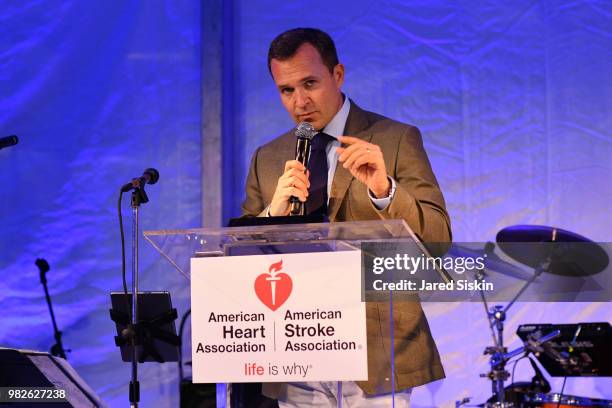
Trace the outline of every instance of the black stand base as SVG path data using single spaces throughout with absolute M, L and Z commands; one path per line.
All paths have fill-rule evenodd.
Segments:
M 194 384 L 188 379 L 181 381 L 180 388 L 180 408 L 216 408 L 216 384 L 212 383 L 204 383 Z
M 231 408 L 278 408 L 278 402 L 261 394 L 262 388 L 262 383 L 236 383 L 231 385 Z

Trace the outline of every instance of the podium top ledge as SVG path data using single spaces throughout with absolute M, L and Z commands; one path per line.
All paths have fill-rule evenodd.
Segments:
M 347 234 L 367 238 L 396 238 L 409 237 L 416 238 L 404 220 L 398 219 L 391 220 L 376 220 L 341 222 L 300 224 L 266 225 L 247 227 L 196 228 L 184 229 L 156 230 L 147 230 L 142 234 L 146 237 L 181 235 L 218 236 L 235 236 L 233 237 L 271 234 L 318 233 L 330 237 Z
M 208 228 L 165 230 L 152 230 L 143 232 L 145 239 L 185 277 L 189 280 L 190 272 L 189 260 L 193 257 L 211 257 L 269 253 L 270 251 L 288 253 L 307 250 L 317 252 L 323 249 L 313 249 L 312 245 L 323 245 L 324 250 L 358 250 L 357 243 L 368 241 L 407 240 L 418 243 L 418 239 L 408 226 L 404 220 L 372 220 L 365 221 L 299 224 L 265 225 L 242 227 Z

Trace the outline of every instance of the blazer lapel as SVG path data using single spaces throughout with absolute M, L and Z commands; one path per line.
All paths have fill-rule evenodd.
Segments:
M 290 160 L 294 160 L 296 155 L 296 144 L 295 129 L 293 129 L 284 135 L 284 142 L 276 153 L 278 156 L 283 158 L 282 167 L 279 169 L 280 173 L 275 179 L 276 181 L 284 172 L 284 166 L 286 161 Z
M 337 163 L 329 199 L 328 214 L 330 221 L 335 221 L 339 208 L 347 193 L 348 189 L 353 177 L 349 171 L 343 167 L 341 163 Z M 372 135 L 366 132 L 369 123 L 365 112 L 361 109 L 351 100 L 351 105 L 344 131 L 344 135 L 356 137 L 364 140 L 368 142 L 372 139 Z

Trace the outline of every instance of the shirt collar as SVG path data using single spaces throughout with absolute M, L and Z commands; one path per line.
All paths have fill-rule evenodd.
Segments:
M 327 134 L 336 138 L 343 135 L 343 134 L 350 109 L 350 105 L 349 98 L 343 94 L 344 100 L 343 105 L 333 118 L 322 131 Z

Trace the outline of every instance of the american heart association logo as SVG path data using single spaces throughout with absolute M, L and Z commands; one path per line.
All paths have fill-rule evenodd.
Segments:
M 285 273 L 279 272 L 282 268 L 282 260 L 269 266 L 269 272 L 260 274 L 256 279 L 254 285 L 255 292 L 260 301 L 270 309 L 274 311 L 284 304 L 291 294 L 293 285 L 291 277 Z

